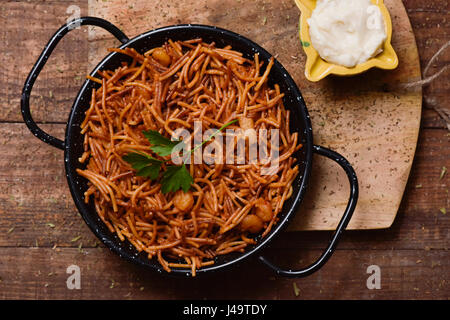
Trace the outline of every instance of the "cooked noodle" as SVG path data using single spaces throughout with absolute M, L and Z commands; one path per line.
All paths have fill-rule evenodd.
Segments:
M 115 70 L 98 71 L 99 78 L 87 77 L 101 86 L 93 90 L 91 102 L 81 127 L 84 138 L 84 152 L 79 161 L 86 164 L 86 170 L 77 169 L 77 173 L 89 180 L 89 186 L 85 193 L 85 202 L 92 198 L 98 215 L 109 229 L 123 241 L 127 240 L 140 252 L 146 252 L 149 259 L 156 258 L 167 273 L 173 268 L 191 269 L 193 277 L 199 268 L 214 264 L 215 257 L 233 252 L 243 252 L 247 246 L 257 243 L 253 235 L 266 236 L 277 221 L 284 202 L 292 195 L 292 183 L 299 171 L 293 154 L 301 147 L 297 133 L 290 133 L 289 122 L 290 112 L 284 108 L 279 86 L 269 87 L 267 82 L 273 62 L 272 57 L 261 75 L 263 64 L 256 53 L 253 62 L 229 47 L 218 48 L 199 39 L 186 41 L 169 41 L 162 46 L 141 54 L 131 48 L 109 49 L 131 57 L 131 63 L 124 62 Z M 193 131 L 194 121 L 201 121 L 203 131 L 220 127 L 234 119 L 240 119 L 228 129 L 280 129 L 279 167 L 269 175 L 262 175 L 261 170 L 265 165 L 261 163 L 243 164 L 186 164 L 194 182 L 186 194 L 182 191 L 162 193 L 160 181 L 137 176 L 134 169 L 121 157 L 129 153 L 138 151 L 159 158 L 150 148 L 150 143 L 141 132 L 154 129 L 168 138 L 178 127 Z

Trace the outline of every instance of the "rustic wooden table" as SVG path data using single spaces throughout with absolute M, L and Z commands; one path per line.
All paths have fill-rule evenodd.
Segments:
M 123 261 L 98 242 L 80 217 L 72 201 L 65 178 L 62 153 L 32 137 L 22 121 L 19 105 L 23 83 L 37 56 L 53 33 L 70 15 L 68 8 L 80 8 L 81 15 L 88 15 L 87 0 L 47 1 L 43 0 L 3 1 L 0 11 L 0 22 L 2 46 L 0 50 L 1 73 L 0 82 L 0 226 L 0 299 L 7 299 L 242 299 L 450 299 L 449 215 L 444 212 L 450 210 L 448 190 L 449 173 L 443 174 L 443 167 L 450 168 L 450 136 L 445 124 L 433 110 L 424 105 L 418 146 L 411 173 L 399 212 L 392 227 L 384 230 L 346 232 L 335 254 L 320 271 L 304 279 L 288 279 L 276 277 L 256 260 L 247 262 L 233 271 L 194 280 L 164 277 Z M 33 116 L 51 133 L 62 138 L 69 109 L 86 73 L 88 56 L 87 28 L 83 28 L 68 36 L 56 50 L 40 77 L 33 92 L 32 106 Z M 404 0 L 415 33 L 422 66 L 449 40 L 450 21 L 448 1 Z M 302 266 L 317 257 L 327 242 L 331 232 L 285 232 L 265 253 L 284 266 Z M 424 90 L 424 96 L 447 108 L 450 95 L 448 71 Z M 67 267 L 77 264 L 81 271 L 81 289 L 67 289 Z M 368 268 L 371 264 L 379 266 L 381 273 L 380 289 L 367 288 Z M 450 55 L 448 50 L 432 67 L 435 72 L 449 63 Z

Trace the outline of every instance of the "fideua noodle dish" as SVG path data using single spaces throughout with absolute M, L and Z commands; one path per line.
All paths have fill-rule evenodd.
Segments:
M 295 154 L 302 146 L 298 134 L 289 127 L 290 111 L 284 108 L 282 92 L 277 84 L 270 86 L 268 81 L 274 61 L 273 57 L 264 64 L 256 53 L 251 60 L 229 46 L 220 48 L 199 38 L 183 41 L 168 41 L 161 46 L 141 53 L 132 48 L 110 49 L 123 55 L 122 65 L 114 70 L 103 70 L 88 79 L 99 84 L 93 90 L 81 127 L 84 140 L 84 152 L 79 160 L 85 167 L 76 172 L 88 180 L 88 187 L 84 194 L 86 202 L 92 201 L 98 215 L 105 225 L 123 241 L 128 241 L 140 252 L 157 261 L 168 273 L 174 268 L 189 268 L 194 277 L 198 268 L 213 265 L 216 257 L 234 252 L 241 252 L 267 235 L 276 223 L 284 203 L 293 193 L 292 183 L 298 174 Z

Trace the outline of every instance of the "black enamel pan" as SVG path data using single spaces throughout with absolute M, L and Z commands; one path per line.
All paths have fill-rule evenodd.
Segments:
M 234 253 L 218 257 L 214 265 L 202 268 L 196 272 L 199 275 L 229 268 L 252 256 L 257 256 L 259 260 L 280 275 L 299 277 L 307 276 L 322 267 L 334 252 L 340 237 L 350 220 L 356 206 L 358 195 L 358 183 L 354 170 L 345 158 L 332 150 L 313 144 L 312 128 L 305 103 L 296 84 L 281 64 L 276 59 L 270 74 L 269 84 L 278 84 L 285 95 L 283 100 L 285 107 L 291 111 L 290 130 L 299 132 L 303 146 L 296 154 L 299 167 L 299 174 L 293 184 L 293 195 L 285 202 L 278 222 L 267 236 L 259 240 L 256 245 L 247 248 L 244 253 Z M 176 40 L 184 40 L 201 37 L 205 42 L 215 42 L 218 47 L 230 45 L 250 59 L 255 53 L 259 53 L 260 59 L 267 63 L 272 55 L 251 40 L 230 31 L 211 26 L 199 25 L 174 25 L 150 31 L 131 39 L 111 23 L 102 19 L 91 17 L 84 17 L 72 21 L 60 28 L 51 39 L 41 54 L 26 80 L 21 97 L 21 109 L 24 120 L 31 132 L 41 140 L 64 151 L 65 167 L 68 184 L 74 201 L 83 218 L 91 230 L 105 245 L 122 258 L 162 273 L 162 268 L 155 259 L 149 260 L 145 254 L 139 254 L 129 242 L 120 240 L 116 235 L 111 233 L 97 215 L 92 202 L 85 205 L 83 193 L 87 188 L 87 181 L 76 173 L 76 168 L 83 168 L 78 159 L 83 152 L 83 137 L 79 130 L 89 104 L 92 89 L 100 85 L 90 80 L 85 81 L 78 94 L 72 107 L 66 128 L 64 141 L 51 136 L 40 129 L 31 116 L 29 102 L 31 91 L 37 77 L 57 44 L 69 31 L 80 25 L 93 25 L 107 30 L 121 42 L 120 48 L 133 47 L 140 53 L 161 45 L 169 39 Z M 288 224 L 298 210 L 306 190 L 311 171 L 313 152 L 337 162 L 346 171 L 350 184 L 350 195 L 346 209 L 327 247 L 319 259 L 312 264 L 300 270 L 283 270 L 271 263 L 261 254 L 261 250 L 269 244 Z M 104 58 L 91 73 L 93 77 L 99 70 L 114 70 L 128 57 L 114 51 Z M 190 269 L 173 269 L 172 274 L 185 275 L 190 276 Z

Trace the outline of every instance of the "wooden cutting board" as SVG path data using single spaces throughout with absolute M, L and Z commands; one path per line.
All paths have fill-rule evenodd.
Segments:
M 89 15 L 104 18 L 121 28 L 130 38 L 155 28 L 182 23 L 198 23 L 218 26 L 241 34 L 258 43 L 274 55 L 286 68 L 298 85 L 305 99 L 312 121 L 315 144 L 326 146 L 344 155 L 354 167 L 360 181 L 360 196 L 356 210 L 348 229 L 374 229 L 390 227 L 399 207 L 414 157 L 420 124 L 422 97 L 421 89 L 403 89 L 402 84 L 421 79 L 418 53 L 414 36 L 405 8 L 400 0 L 384 0 L 391 14 L 393 29 L 392 44 L 399 58 L 399 65 L 396 70 L 388 71 L 373 69 L 361 75 L 347 78 L 329 77 L 317 83 L 310 83 L 304 76 L 305 57 L 298 40 L 298 22 L 300 13 L 293 0 L 254 1 L 234 0 L 141 1 L 137 0 L 119 0 L 109 1 L 89 0 Z M 315 155 L 309 187 L 300 210 L 290 225 L 289 230 L 330 230 L 335 228 L 345 208 L 348 198 L 348 182 L 344 173 L 334 162 Z M 117 41 L 100 28 L 89 28 L 89 71 L 107 54 L 106 48 L 118 45 Z

